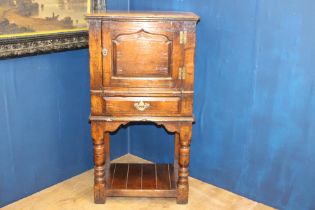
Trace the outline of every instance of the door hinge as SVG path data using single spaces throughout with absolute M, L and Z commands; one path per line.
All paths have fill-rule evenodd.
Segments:
M 187 31 L 180 31 L 180 44 L 186 44 L 187 42 Z
M 179 70 L 179 74 L 178 79 L 183 80 L 186 78 L 186 68 L 184 67 L 180 67 Z

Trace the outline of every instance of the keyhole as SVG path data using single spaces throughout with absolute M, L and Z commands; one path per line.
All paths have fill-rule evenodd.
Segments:
M 103 48 L 102 51 L 103 56 L 107 56 L 108 52 L 109 51 L 105 48 Z

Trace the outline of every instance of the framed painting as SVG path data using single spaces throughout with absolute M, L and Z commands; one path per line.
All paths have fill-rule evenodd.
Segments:
M 0 0 L 0 58 L 5 58 L 45 53 L 74 49 L 84 48 L 88 46 L 88 42 L 87 23 L 84 16 L 91 11 L 105 10 L 105 0 Z

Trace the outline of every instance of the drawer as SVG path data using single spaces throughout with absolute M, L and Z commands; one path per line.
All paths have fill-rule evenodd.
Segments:
M 180 97 L 104 97 L 105 103 L 105 109 L 106 115 L 116 114 L 117 115 L 162 115 L 166 116 L 178 114 L 180 113 Z

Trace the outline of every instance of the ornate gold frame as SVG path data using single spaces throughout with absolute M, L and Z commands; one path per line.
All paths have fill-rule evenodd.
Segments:
M 15 36 L 7 36 L 3 38 L 0 38 L 0 59 L 30 55 L 40 54 L 66 50 L 86 48 L 88 45 L 88 37 L 87 28 L 72 30 L 62 31 L 54 31 L 46 33 L 30 34 L 23 34 Z M 105 0 L 90 0 L 89 7 L 89 11 L 100 11 L 106 9 L 106 5 Z

